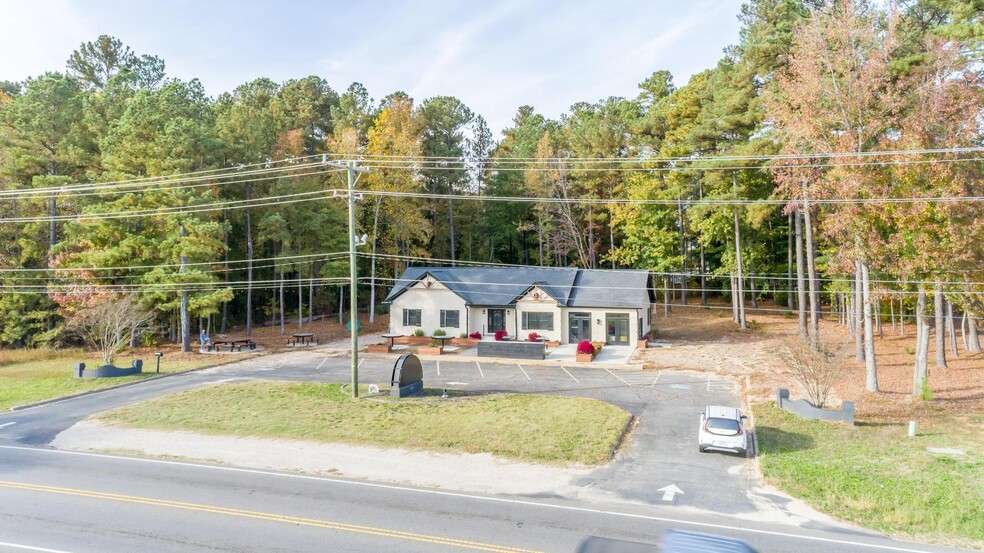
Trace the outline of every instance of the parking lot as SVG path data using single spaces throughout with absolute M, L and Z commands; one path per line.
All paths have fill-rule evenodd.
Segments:
M 741 406 L 739 385 L 733 379 L 695 372 L 607 369 L 566 364 L 550 365 L 459 360 L 423 360 L 425 387 L 477 392 L 498 391 L 588 397 L 610 402 L 628 410 L 635 418 L 635 426 L 613 462 L 592 472 L 576 483 L 585 493 L 597 497 L 648 504 L 695 508 L 734 515 L 752 515 L 757 511 L 756 503 L 748 492 L 751 460 L 727 453 L 699 453 L 696 441 L 699 412 L 709 404 Z M 350 358 L 317 351 L 304 351 L 255 359 L 209 370 L 213 374 L 239 379 L 255 379 L 342 382 L 350 382 Z M 377 384 L 386 393 L 396 356 L 361 358 L 359 368 L 360 384 Z

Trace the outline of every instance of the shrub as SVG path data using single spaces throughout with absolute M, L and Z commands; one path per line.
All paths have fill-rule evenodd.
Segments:
M 494 335 L 494 339 L 497 341 L 502 341 L 508 334 L 506 330 L 497 330 Z
M 458 337 L 463 339 L 468 337 L 466 336 L 468 336 L 466 332 L 462 332 Z
M 438 329 L 434 331 L 432 335 L 435 336 L 444 336 L 446 335 L 446 331 L 443 329 Z
M 467 336 L 469 337 L 469 338 L 477 340 L 481 340 L 482 336 L 480 332 L 476 331 Z
M 419 337 L 420 337 L 424 336 L 424 332 L 423 330 L 418 328 L 414 332 L 414 336 Z
M 531 342 L 537 341 L 541 337 L 535 332 L 531 332 L 528 336 L 528 340 Z
M 594 354 L 595 350 L 594 346 L 589 340 L 584 340 L 579 342 L 576 349 L 577 353 L 586 354 Z

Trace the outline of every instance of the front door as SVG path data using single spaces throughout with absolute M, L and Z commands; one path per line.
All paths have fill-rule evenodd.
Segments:
M 506 328 L 505 309 L 488 309 L 488 333 L 494 333 L 500 330 L 505 330 Z
M 606 314 L 606 326 L 607 330 L 606 335 L 606 344 L 611 345 L 628 345 L 629 341 L 629 320 L 628 315 L 614 314 Z
M 591 324 L 590 313 L 578 313 L 574 312 L 569 314 L 569 343 L 577 343 L 583 340 L 591 340 Z

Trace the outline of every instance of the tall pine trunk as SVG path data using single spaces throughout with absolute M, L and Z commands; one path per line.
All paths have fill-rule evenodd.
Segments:
M 298 266 L 297 275 L 297 289 L 298 311 L 298 325 L 299 329 L 303 329 L 303 285 L 300 268 Z
M 245 195 L 247 207 L 245 211 L 246 225 L 247 281 L 246 314 L 246 336 L 250 338 L 253 324 L 253 265 L 254 251 L 251 218 L 251 209 L 248 207 L 251 200 L 251 183 L 247 182 L 245 189 Z
M 456 265 L 456 243 L 454 219 L 453 196 L 453 186 L 449 186 L 449 222 L 450 244 L 450 258 L 452 267 Z
M 952 302 L 948 301 L 946 303 L 946 325 L 950 340 L 950 346 L 951 354 L 955 357 L 959 356 L 955 329 L 953 307 Z
M 809 341 L 809 336 L 807 324 L 807 303 L 806 298 L 807 290 L 805 284 L 804 247 L 803 244 L 803 226 L 801 213 L 795 210 L 792 214 L 795 219 L 795 237 L 797 284 L 797 307 L 799 319 L 799 335 L 801 340 L 805 342 Z
M 181 291 L 180 308 L 181 349 L 182 352 L 191 352 L 190 329 L 189 300 L 189 293 L 186 289 Z M 183 253 L 180 257 L 180 272 L 183 274 L 187 272 L 187 258 Z M 182 223 L 179 231 L 183 244 L 184 240 L 187 235 L 187 231 Z
M 965 317 L 967 318 L 968 332 L 968 351 L 980 353 L 982 349 L 979 338 L 977 324 L 973 313 L 969 311 L 965 311 Z
M 224 226 L 223 224 L 224 232 L 224 281 L 228 288 L 229 278 L 229 233 L 228 210 L 224 210 L 223 212 Z M 219 334 L 225 334 L 227 326 L 228 306 L 228 301 L 223 302 L 220 330 Z
M 817 286 L 817 276 L 815 264 L 815 251 L 813 241 L 813 230 L 811 209 L 808 198 L 804 198 L 804 216 L 806 251 L 808 275 L 809 300 L 810 306 L 809 316 L 810 328 L 810 341 L 811 347 L 816 351 L 819 347 L 819 300 Z
M 865 262 L 859 263 L 861 270 L 861 280 L 863 305 L 864 333 L 864 351 L 866 371 L 866 390 L 873 392 L 878 392 L 877 366 L 875 354 L 872 320 L 872 301 L 870 287 L 869 268 Z
M 738 301 L 739 327 L 743 330 L 747 328 L 746 321 L 744 299 L 742 258 L 741 253 L 741 241 L 739 219 L 737 208 L 733 211 L 735 240 L 735 247 L 737 270 L 737 295 Z
M 916 355 L 914 371 L 913 388 L 913 395 L 919 397 L 926 384 L 928 369 L 929 329 L 926 314 L 926 307 L 927 299 L 925 290 L 921 285 L 918 292 L 916 311 Z
M 855 352 L 856 360 L 860 362 L 865 362 L 864 335 L 864 331 L 862 321 L 864 307 L 862 285 L 861 264 L 861 260 L 855 260 L 855 269 L 853 307 L 855 347 Z
M 936 350 L 935 361 L 936 367 L 947 368 L 945 336 L 944 307 L 944 301 L 941 281 L 937 281 L 934 290 L 934 314 L 935 336 L 935 346 Z
M 284 294 L 285 272 L 281 266 L 278 291 L 279 295 L 279 318 L 280 334 L 285 335 L 285 304 Z M 283 247 L 281 244 L 280 253 L 283 254 Z M 276 269 L 274 269 L 275 275 L 276 273 Z
M 793 285 L 794 240 L 795 239 L 794 222 L 795 212 L 791 211 L 788 215 L 787 240 L 787 277 L 786 281 L 787 293 L 787 306 L 790 311 L 794 308 L 795 295 Z

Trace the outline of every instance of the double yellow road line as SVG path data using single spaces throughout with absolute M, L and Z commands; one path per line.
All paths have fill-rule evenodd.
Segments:
M 94 491 L 5 481 L 0 481 L 0 488 L 6 488 L 89 498 L 178 509 L 299 525 L 376 536 L 401 540 L 409 540 L 458 548 L 499 553 L 539 553 L 533 550 L 502 546 L 484 543 L 375 527 L 269 513 L 193 503 Z

